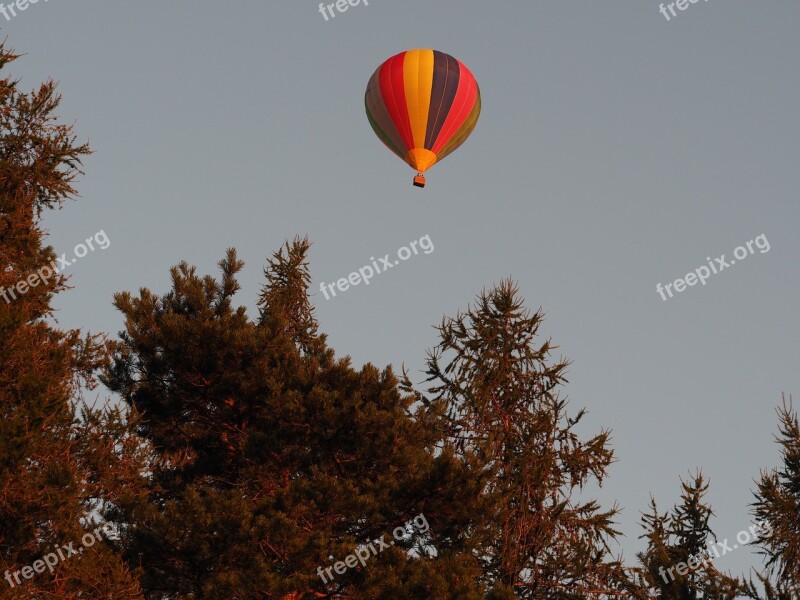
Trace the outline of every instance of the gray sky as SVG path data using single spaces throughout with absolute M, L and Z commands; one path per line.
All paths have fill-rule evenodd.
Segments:
M 333 348 L 356 363 L 405 364 L 417 374 L 436 339 L 432 324 L 466 306 L 483 287 L 511 274 L 531 306 L 547 312 L 544 330 L 573 362 L 566 391 L 575 408 L 588 407 L 587 432 L 611 427 L 618 461 L 600 497 L 620 501 L 627 559 L 640 548 L 638 519 L 652 492 L 665 508 L 678 498 L 678 477 L 699 466 L 710 476 L 718 537 L 732 539 L 751 523 L 747 509 L 755 476 L 778 461 L 775 409 L 782 392 L 798 392 L 798 207 L 800 6 L 795 0 L 701 0 L 668 22 L 653 1 L 539 1 L 373 0 L 325 22 L 313 0 L 277 2 L 50 0 L 0 22 L 11 46 L 27 54 L 10 68 L 28 89 L 50 75 L 61 83 L 63 117 L 97 152 L 87 162 L 79 201 L 46 218 L 59 254 L 103 229 L 112 246 L 90 254 L 71 267 L 75 289 L 57 299 L 61 325 L 116 333 L 123 322 L 110 303 L 113 292 L 141 287 L 166 292 L 169 267 L 184 259 L 215 275 L 226 246 L 236 246 L 246 263 L 239 303 L 254 307 L 265 257 L 295 233 L 310 235 L 315 289 L 427 234 L 436 248 L 328 301 L 316 294 L 317 314 Z M 378 142 L 363 113 L 363 90 L 374 69 L 390 55 L 414 47 L 431 47 L 453 54 L 471 68 L 481 87 L 484 112 L 469 142 L 430 171 L 425 191 L 411 187 L 412 171 Z M 761 234 L 770 242 L 770 251 L 754 255 L 664 302 L 655 284 L 667 284 Z M 739 572 L 755 560 L 742 548 L 716 563 Z

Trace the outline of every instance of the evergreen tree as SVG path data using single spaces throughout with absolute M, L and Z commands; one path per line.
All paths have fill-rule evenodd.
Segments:
M 766 559 L 766 573 L 756 575 L 763 588 L 766 600 L 783 600 L 800 598 L 800 426 L 797 413 L 793 408 L 791 400 L 784 397 L 782 405 L 778 410 L 779 422 L 779 434 L 776 439 L 781 449 L 782 468 L 762 472 L 754 495 L 753 514 L 757 522 L 761 524 L 762 534 L 756 542 Z M 751 582 L 749 588 L 750 598 L 760 597 L 755 584 Z M 777 578 L 777 583 L 770 583 L 770 576 Z
M 93 373 L 106 357 L 99 338 L 76 331 L 61 331 L 52 325 L 51 298 L 66 287 L 65 279 L 53 270 L 56 256 L 52 248 L 45 245 L 41 217 L 47 210 L 56 208 L 75 195 L 74 181 L 81 172 L 81 160 L 90 152 L 87 145 L 77 143 L 72 128 L 58 123 L 55 113 L 61 100 L 51 80 L 30 93 L 20 90 L 17 80 L 0 78 L 0 578 L 0 598 L 75 599 L 139 599 L 137 584 L 105 540 L 76 555 L 55 552 L 68 545 L 81 549 L 84 536 L 96 527 L 96 509 L 114 496 L 114 482 L 105 479 L 102 472 L 93 469 L 102 455 L 111 460 L 116 454 L 97 433 L 119 418 L 112 413 L 93 412 L 84 406 L 81 420 L 75 415 L 81 389 L 94 387 Z M 0 44 L 0 69 L 5 69 L 18 55 Z M 53 569 L 39 570 L 48 556 Z
M 588 440 L 581 440 L 575 431 L 585 412 L 570 417 L 558 389 L 564 382 L 568 362 L 563 359 L 551 363 L 549 358 L 554 347 L 549 339 L 536 343 L 543 313 L 525 310 L 514 283 L 508 280 L 478 297 L 475 306 L 453 318 L 445 318 L 439 328 L 441 342 L 429 355 L 427 370 L 430 398 L 424 398 L 420 419 L 439 434 L 439 450 L 457 455 L 480 484 L 483 509 L 472 533 L 474 555 L 481 565 L 483 581 L 492 599 L 509 598 L 562 599 L 624 597 L 634 588 L 620 562 L 610 556 L 609 542 L 618 536 L 613 524 L 618 509 L 603 510 L 596 500 L 581 500 L 581 491 L 589 484 L 602 484 L 613 456 L 606 430 Z
M 777 583 L 773 583 L 768 576 L 756 571 L 755 575 L 757 583 L 751 579 L 746 585 L 744 593 L 747 598 L 751 598 L 755 600 L 796 600 L 800 595 L 800 591 L 790 583 L 780 581 Z
M 311 279 L 306 257 L 311 245 L 308 238 L 296 237 L 291 244 L 287 243 L 280 251 L 275 252 L 263 272 L 268 284 L 263 286 L 260 301 L 260 322 L 262 326 L 270 316 L 280 316 L 288 326 L 288 332 L 298 348 L 307 353 L 320 351 L 324 347 L 325 337 L 317 334 L 318 327 L 308 293 L 308 289 Z
M 738 597 L 742 587 L 738 580 L 719 572 L 712 564 L 717 555 L 713 548 L 717 540 L 709 524 L 710 519 L 713 515 L 712 509 L 703 500 L 708 490 L 708 484 L 700 471 L 686 481 L 681 480 L 681 501 L 673 507 L 671 514 L 659 514 L 655 500 L 651 499 L 650 512 L 642 515 L 642 524 L 648 544 L 646 551 L 639 555 L 645 587 L 653 597 L 668 600 L 731 600 Z
M 128 559 L 141 567 L 143 588 L 150 599 L 365 598 L 478 598 L 475 565 L 462 534 L 474 517 L 475 486 L 464 466 L 449 453 L 432 456 L 433 437 L 407 413 L 414 397 L 401 395 L 393 373 L 368 365 L 356 371 L 346 359 L 336 359 L 317 330 L 308 298 L 307 241 L 298 239 L 275 254 L 269 263 L 258 322 L 248 320 L 244 307 L 233 308 L 232 300 L 239 287 L 235 277 L 243 266 L 232 249 L 221 263 L 221 281 L 199 276 L 186 263 L 172 269 L 172 290 L 161 297 L 143 289 L 136 298 L 124 292 L 114 298 L 127 323 L 104 381 L 140 414 L 139 433 L 153 448 L 146 498 L 133 497 L 120 510 Z M 430 531 L 410 534 L 367 562 L 340 575 L 324 570 L 353 552 L 357 545 L 386 535 L 420 513 L 427 519 Z

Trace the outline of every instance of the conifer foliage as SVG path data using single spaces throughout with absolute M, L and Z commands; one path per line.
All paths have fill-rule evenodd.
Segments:
M 779 430 L 776 440 L 779 446 L 782 464 L 780 468 L 763 471 L 756 482 L 755 501 L 752 506 L 754 517 L 764 524 L 765 533 L 757 542 L 766 560 L 766 573 L 756 575 L 759 583 L 764 589 L 764 600 L 786 600 L 800 598 L 800 422 L 791 400 L 784 397 L 782 405 L 778 408 Z M 749 584 L 749 597 L 761 598 L 757 585 Z
M 81 387 L 94 387 L 93 373 L 106 356 L 99 338 L 76 331 L 62 331 L 52 325 L 50 300 L 65 287 L 65 280 L 49 268 L 56 258 L 52 248 L 44 245 L 45 234 L 40 217 L 76 195 L 73 186 L 89 147 L 77 142 L 71 127 L 59 123 L 55 113 L 61 100 L 51 80 L 30 92 L 21 91 L 18 81 L 5 77 L 0 80 L 0 294 L 5 293 L 0 299 L 0 577 L 0 597 L 27 599 L 140 599 L 137 583 L 105 541 L 77 555 L 67 555 L 51 570 L 34 571 L 42 558 L 70 544 L 80 549 L 82 537 L 96 525 L 94 512 L 102 502 L 113 498 L 113 483 L 92 467 L 102 462 L 115 464 L 117 457 L 113 445 L 108 444 L 115 419 L 84 407 L 81 418 L 75 417 Z M 0 69 L 5 70 L 18 56 L 0 44 Z
M 618 509 L 602 509 L 597 501 L 580 497 L 588 484 L 602 484 L 613 459 L 607 430 L 585 441 L 574 431 L 585 411 L 569 416 L 566 401 L 559 393 L 568 363 L 565 359 L 550 362 L 554 347 L 549 339 L 538 340 L 542 311 L 532 314 L 525 308 L 514 283 L 507 279 L 478 297 L 474 306 L 452 318 L 445 318 L 439 328 L 441 342 L 429 355 L 427 371 L 430 387 L 423 420 L 439 433 L 440 447 L 457 455 L 481 483 L 482 517 L 473 531 L 474 556 L 481 566 L 483 580 L 491 598 L 561 599 L 607 597 L 631 586 L 621 563 L 610 557 L 609 542 L 618 535 L 613 523 Z
M 140 566 L 147 599 L 355 598 L 475 598 L 470 553 L 462 551 L 461 520 L 469 524 L 470 506 L 452 511 L 452 503 L 474 487 L 460 463 L 447 453 L 435 457 L 427 450 L 433 437 L 407 414 L 414 397 L 401 397 L 393 372 L 368 365 L 356 371 L 346 359 L 336 359 L 317 330 L 308 298 L 307 241 L 298 238 L 274 255 L 268 266 L 258 322 L 249 321 L 244 308 L 232 306 L 239 286 L 235 278 L 243 264 L 232 249 L 221 263 L 221 280 L 200 276 L 185 263 L 172 270 L 172 290 L 160 297 L 145 289 L 136 297 L 122 292 L 114 298 L 127 323 L 104 381 L 140 415 L 139 432 L 154 449 L 146 494 L 121 507 L 119 516 L 126 530 L 126 555 L 131 564 Z M 357 545 L 387 535 L 419 513 L 427 517 L 429 532 L 409 534 L 366 564 L 325 576 L 324 570 L 353 552 Z
M 647 549 L 639 554 L 645 586 L 651 597 L 667 600 L 731 600 L 740 596 L 742 585 L 740 581 L 720 572 L 713 564 L 718 555 L 714 548 L 717 539 L 709 523 L 713 513 L 711 507 L 703 500 L 710 486 L 701 472 L 697 472 L 686 481 L 681 480 L 681 497 L 670 513 L 659 513 L 655 500 L 651 499 L 650 512 L 642 515 L 643 536 L 647 541 Z
M 562 393 L 569 361 L 551 357 L 556 347 L 540 334 L 543 312 L 530 313 L 510 279 L 480 294 L 469 309 L 441 322 L 439 343 L 428 355 L 424 392 L 391 370 L 336 357 L 320 330 L 309 293 L 308 239 L 296 237 L 268 258 L 255 319 L 235 303 L 243 261 L 229 248 L 216 279 L 183 262 L 171 269 L 171 288 L 161 295 L 146 289 L 115 294 L 114 303 L 125 320 L 118 341 L 54 326 L 50 300 L 68 285 L 51 267 L 57 255 L 46 243 L 41 217 L 76 195 L 75 183 L 89 150 L 55 114 L 60 100 L 52 81 L 26 93 L 13 78 L 0 78 L 0 599 L 18 600 L 429 600 L 609 600 L 618 598 L 680 600 L 798 600 L 800 593 L 800 427 L 790 401 L 779 410 L 782 467 L 760 474 L 752 514 L 766 532 L 756 540 L 767 559 L 767 570 L 746 584 L 716 569 L 707 548 L 714 540 L 706 480 L 700 472 L 681 482 L 681 498 L 671 511 L 660 513 L 654 499 L 642 520 L 647 546 L 630 569 L 612 551 L 618 507 L 604 508 L 591 494 L 606 481 L 614 455 L 606 429 L 587 439 L 577 432 L 586 411 L 572 414 Z M 58 548 L 77 545 L 104 520 L 120 533 L 60 559 L 52 570 L 32 572 L 31 567 Z M 95 388 L 97 375 L 122 401 L 96 409 L 83 403 L 83 393 Z M 380 539 L 385 543 L 364 562 L 344 562 L 358 547 Z M 18 57 L 0 43 L 0 71 Z M 423 517 L 426 529 L 403 526 Z

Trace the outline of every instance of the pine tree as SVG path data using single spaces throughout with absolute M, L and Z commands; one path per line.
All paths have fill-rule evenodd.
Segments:
M 660 513 L 655 499 L 651 497 L 650 504 L 650 512 L 642 513 L 641 525 L 645 532 L 640 538 L 647 538 L 647 549 L 638 555 L 641 567 L 642 588 L 652 592 L 653 597 L 667 598 L 670 594 L 674 595 L 679 592 L 674 592 L 681 584 L 673 579 L 674 575 L 666 570 L 681 562 L 670 540 L 671 519 L 668 513 Z
M 742 585 L 740 581 L 718 571 L 712 563 L 717 556 L 712 547 L 717 540 L 709 524 L 713 511 L 704 501 L 709 485 L 700 471 L 685 481 L 681 480 L 681 500 L 673 508 L 670 514 L 660 514 L 655 501 L 651 498 L 650 512 L 642 515 L 642 524 L 648 544 L 646 551 L 639 554 L 645 586 L 653 597 L 668 600 L 731 600 L 740 596 Z
M 307 237 L 301 239 L 298 235 L 290 245 L 288 241 L 282 249 L 274 253 L 263 273 L 268 283 L 262 287 L 261 297 L 258 304 L 261 308 L 259 321 L 262 326 L 270 316 L 280 316 L 290 328 L 289 332 L 297 347 L 307 353 L 320 350 L 324 345 L 325 337 L 317 334 L 318 327 L 308 293 L 308 289 L 311 279 L 306 257 L 311 245 Z
M 172 269 L 172 290 L 160 297 L 145 289 L 136 297 L 124 292 L 114 298 L 127 323 L 104 381 L 140 414 L 139 432 L 153 449 L 147 497 L 134 497 L 121 511 L 128 560 L 141 566 L 145 597 L 158 600 L 198 598 L 226 600 L 266 598 L 477 598 L 476 567 L 462 534 L 474 516 L 475 485 L 460 462 L 447 453 L 434 456 L 428 450 L 434 437 L 408 415 L 414 397 L 401 395 L 393 372 L 368 365 L 356 371 L 346 358 L 337 360 L 318 331 L 308 299 L 307 241 L 295 239 L 270 260 L 257 323 L 248 320 L 245 309 L 232 307 L 242 263 L 231 249 L 221 264 L 221 281 L 199 275 L 185 263 Z M 429 532 L 412 535 L 345 573 L 321 577 L 325 569 L 353 552 L 357 545 L 382 537 L 420 513 L 429 521 Z
M 61 100 L 51 80 L 30 93 L 20 90 L 17 80 L 2 78 L 0 82 L 0 577 L 0 598 L 75 599 L 140 599 L 136 582 L 106 541 L 62 560 L 56 551 L 66 545 L 81 549 L 84 535 L 96 527 L 96 511 L 102 502 L 113 499 L 115 484 L 93 468 L 103 453 L 109 460 L 116 451 L 101 447 L 104 439 L 96 432 L 116 420 L 112 413 L 92 411 L 84 405 L 81 418 L 76 414 L 82 390 L 94 387 L 93 374 L 106 357 L 99 337 L 75 331 L 61 331 L 52 325 L 51 298 L 66 287 L 66 280 L 53 269 L 56 256 L 52 248 L 45 245 L 41 217 L 48 210 L 58 208 L 77 193 L 73 184 L 81 172 L 81 160 L 90 152 L 87 145 L 77 143 L 72 127 L 59 124 L 55 113 Z M 0 68 L 5 69 L 18 55 L 0 44 Z M 41 559 L 56 556 L 60 561 L 40 573 Z
M 432 429 L 439 432 L 440 450 L 457 454 L 480 484 L 484 508 L 473 532 L 473 552 L 482 567 L 484 583 L 491 599 L 510 598 L 561 599 L 625 597 L 633 587 L 621 563 L 610 556 L 609 542 L 619 535 L 613 527 L 618 508 L 603 510 L 597 501 L 580 499 L 585 486 L 603 483 L 613 458 L 607 430 L 584 442 L 574 430 L 586 411 L 570 416 L 557 388 L 565 382 L 566 359 L 549 362 L 554 347 L 549 339 L 537 344 L 538 331 L 543 317 L 541 311 L 532 314 L 525 308 L 514 283 L 508 280 L 479 296 L 474 306 L 452 318 L 445 318 L 439 328 L 441 342 L 429 355 L 427 370 L 430 398 L 422 397 L 424 407 L 421 419 Z
M 755 574 L 756 581 L 751 580 L 747 583 L 744 591 L 745 597 L 757 600 L 796 600 L 800 595 L 800 591 L 790 583 L 783 582 L 773 583 L 767 575 L 756 571 Z
M 762 472 L 754 495 L 753 514 L 755 519 L 761 526 L 761 534 L 756 542 L 766 560 L 766 573 L 756 575 L 764 589 L 767 600 L 795 599 L 800 597 L 800 426 L 797 413 L 793 408 L 791 400 L 784 397 L 782 405 L 778 409 L 779 423 L 779 434 L 776 439 L 781 449 L 782 468 Z M 760 597 L 755 584 L 751 582 L 749 587 L 750 597 L 756 598 Z M 777 579 L 777 583 L 770 583 L 771 575 Z

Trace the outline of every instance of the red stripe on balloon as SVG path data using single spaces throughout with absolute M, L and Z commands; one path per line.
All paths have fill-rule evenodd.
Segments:
M 432 148 L 432 152 L 438 154 L 450 139 L 459 129 L 468 117 L 477 100 L 478 92 L 477 82 L 472 74 L 462 62 L 457 60 L 460 74 L 459 84 L 450 111 Z
M 406 51 L 387 60 L 381 68 L 380 77 L 381 94 L 390 117 L 400 135 L 407 150 L 413 149 L 414 145 L 413 138 L 406 100 L 403 68 Z

